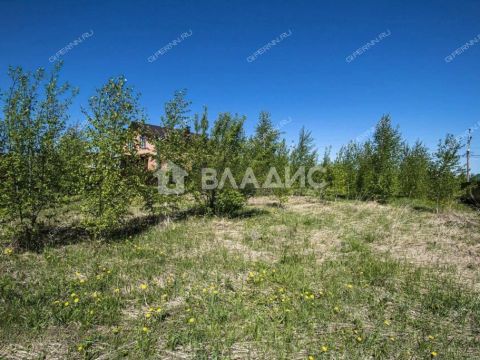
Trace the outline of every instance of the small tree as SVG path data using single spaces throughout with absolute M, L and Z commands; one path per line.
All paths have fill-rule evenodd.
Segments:
M 385 200 L 397 194 L 398 184 L 398 171 L 400 158 L 401 144 L 401 136 L 398 130 L 392 127 L 390 115 L 384 115 L 380 120 L 376 127 L 373 137 L 373 168 L 375 176 L 374 181 L 374 195 L 382 200 Z
M 427 197 L 430 184 L 429 183 L 429 168 L 431 160 L 427 149 L 419 140 L 411 147 L 407 145 L 404 146 L 400 169 L 399 183 L 400 187 L 400 194 L 405 197 L 422 199 Z
M 460 193 L 460 157 L 459 152 L 461 148 L 460 142 L 452 135 L 448 134 L 444 140 L 440 140 L 431 165 L 430 170 L 431 187 L 430 196 L 437 204 L 437 211 L 442 206 L 447 205 L 453 201 Z
M 88 167 L 84 197 L 85 201 L 83 210 L 86 218 L 86 223 L 95 236 L 101 236 L 106 230 L 114 229 L 122 223 L 128 213 L 133 198 L 141 194 L 143 166 L 136 152 L 139 145 L 136 129 L 132 126 L 133 122 L 143 122 L 143 115 L 138 105 L 138 95 L 134 93 L 132 88 L 128 87 L 123 76 L 111 79 L 92 96 L 89 101 L 89 110 L 84 110 L 89 125 L 86 131 L 89 146 L 88 151 Z
M 39 227 L 41 213 L 48 209 L 54 209 L 62 195 L 62 183 L 65 173 L 59 150 L 59 141 L 68 118 L 67 110 L 75 93 L 68 84 L 59 84 L 60 65 L 56 65 L 47 81 L 42 68 L 33 74 L 24 71 L 20 68 L 10 68 L 9 73 L 12 84 L 6 95 L 3 111 L 3 117 L 0 121 L 0 171 L 1 175 L 0 190 L 0 217 L 13 225 L 14 232 L 23 234 L 22 239 L 32 246 Z M 43 84 L 43 97 L 39 92 Z

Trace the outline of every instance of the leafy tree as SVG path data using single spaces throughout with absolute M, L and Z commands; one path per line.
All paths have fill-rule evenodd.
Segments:
M 59 151 L 63 169 L 62 184 L 62 192 L 68 197 L 82 194 L 85 184 L 86 170 L 88 163 L 88 141 L 85 132 L 78 127 L 70 127 L 62 136 L 59 143 Z
M 374 159 L 373 164 L 374 176 L 374 184 L 373 195 L 383 200 L 385 200 L 396 195 L 398 186 L 398 172 L 400 159 L 401 143 L 401 137 L 399 131 L 392 126 L 390 115 L 384 115 L 380 120 L 375 129 L 373 137 L 373 155 Z
M 461 144 L 452 134 L 448 134 L 444 139 L 439 141 L 437 150 L 434 154 L 434 158 L 430 168 L 431 187 L 430 196 L 437 204 L 437 212 L 440 206 L 447 205 L 453 201 L 460 194 L 460 157 L 459 152 L 461 148 Z
M 295 174 L 301 167 L 305 167 L 305 174 L 307 174 L 310 169 L 316 166 L 318 158 L 317 151 L 314 144 L 314 140 L 311 131 L 307 131 L 304 126 L 302 127 L 299 134 L 298 142 L 293 148 L 290 154 L 291 174 Z M 304 193 L 306 189 L 299 189 L 300 193 Z M 320 180 L 318 178 L 320 174 L 316 174 L 317 176 L 316 181 Z M 298 183 L 294 183 L 294 187 L 298 187 Z
M 248 153 L 244 162 L 244 168 L 251 167 L 260 185 L 264 184 L 267 179 L 271 180 L 273 168 L 280 174 L 284 172 L 284 168 L 288 165 L 288 152 L 286 148 L 285 142 L 280 139 L 280 132 L 274 127 L 269 113 L 262 111 L 253 136 L 248 143 Z M 264 193 L 268 194 L 273 193 L 282 194 L 279 187 L 274 189 L 261 189 L 260 193 Z
M 61 184 L 65 173 L 59 150 L 59 142 L 68 117 L 67 111 L 75 92 L 67 83 L 59 84 L 60 65 L 57 65 L 47 80 L 44 70 L 40 69 L 33 73 L 24 72 L 21 68 L 9 68 L 9 74 L 12 84 L 6 94 L 3 110 L 3 117 L 0 121 L 0 171 L 1 175 L 0 190 L 0 214 L 5 222 L 9 222 L 15 230 L 28 245 L 34 245 L 35 234 L 40 230 L 40 214 L 49 209 L 54 209 L 61 199 L 62 193 Z M 39 94 L 43 86 L 43 96 Z
M 412 147 L 405 145 L 403 150 L 403 154 L 400 166 L 400 174 L 399 178 L 400 190 L 400 195 L 411 198 L 415 198 L 422 199 L 427 197 L 430 184 L 429 183 L 429 170 L 431 159 L 427 148 L 418 140 Z
M 136 151 L 139 146 L 138 137 L 133 122 L 143 122 L 143 116 L 138 104 L 138 96 L 126 83 L 125 77 L 121 76 L 110 80 L 95 93 L 89 100 L 89 110 L 84 110 L 89 125 L 86 131 L 89 156 L 85 191 L 84 196 L 85 202 L 84 211 L 86 219 L 86 223 L 95 236 L 103 235 L 106 231 L 115 229 L 124 221 L 133 199 L 141 194 L 143 166 Z

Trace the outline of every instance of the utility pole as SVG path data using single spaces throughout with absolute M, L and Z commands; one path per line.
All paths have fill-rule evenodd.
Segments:
M 470 182 L 470 165 L 471 147 L 471 139 L 472 141 L 471 129 L 469 129 L 468 134 L 467 140 L 466 161 L 466 167 L 467 175 L 466 173 L 467 178 L 467 182 Z

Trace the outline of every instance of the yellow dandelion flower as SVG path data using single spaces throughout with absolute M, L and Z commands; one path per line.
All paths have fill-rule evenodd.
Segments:
M 148 327 L 144 327 L 143 326 L 142 331 L 146 333 L 150 331 L 149 330 Z
M 80 279 L 79 282 L 81 284 L 85 283 L 85 279 Z
M 312 295 L 309 295 L 309 299 L 314 299 L 314 294 L 310 294 Z
M 308 355 L 308 360 L 315 360 L 314 356 L 310 355 L 309 357 Z
M 96 291 L 92 293 L 92 297 L 94 298 L 98 298 L 99 295 L 97 291 Z
M 321 347 L 322 352 L 327 352 L 328 350 L 328 346 L 325 346 L 325 345 Z
M 3 253 L 6 255 L 11 255 L 13 252 L 13 248 L 9 247 L 8 247 L 4 249 Z
M 64 301 L 64 306 L 67 307 L 69 306 L 69 302 L 67 300 L 65 303 Z
M 93 309 L 92 311 L 91 309 L 89 312 L 90 315 L 93 315 L 94 313 Z
M 151 317 L 151 312 L 150 314 L 149 312 L 145 314 L 145 318 L 147 318 L 147 319 Z
M 162 310 L 161 306 L 160 308 L 159 306 L 156 310 L 157 313 L 160 313 Z
M 428 340 L 433 340 L 436 338 L 434 336 L 430 335 L 428 335 Z
M 390 338 L 389 336 L 390 341 L 393 341 L 391 342 L 395 341 L 395 337 L 391 336 Z
M 77 294 L 76 293 L 72 293 L 71 296 L 72 298 L 77 297 Z
M 74 299 L 74 303 L 78 303 L 79 302 L 79 298 L 78 297 Z
M 85 348 L 81 345 L 79 345 L 78 347 L 77 345 L 77 350 L 78 352 L 82 352 L 84 349 Z
M 384 323 L 385 325 L 389 326 L 390 325 L 390 321 L 389 320 L 385 320 Z
M 432 357 L 435 357 L 439 354 L 435 351 L 432 351 L 431 354 Z
M 112 333 L 117 334 L 119 333 L 120 329 L 118 327 L 114 327 L 112 330 Z
M 347 284 L 346 287 L 350 289 L 354 288 L 353 287 L 353 285 L 351 284 Z
M 361 339 L 363 338 L 359 336 L 355 339 L 359 342 L 362 342 L 363 339 Z
M 195 318 L 190 318 L 188 321 L 188 323 L 194 323 L 195 322 Z
M 114 290 L 115 291 L 113 292 L 118 294 L 120 291 L 120 289 L 119 288 L 115 288 Z
M 334 309 L 335 312 L 339 312 L 340 310 L 341 309 L 337 306 L 335 306 Z
M 144 283 L 143 282 L 140 286 L 140 289 L 145 290 L 148 288 L 148 285 Z

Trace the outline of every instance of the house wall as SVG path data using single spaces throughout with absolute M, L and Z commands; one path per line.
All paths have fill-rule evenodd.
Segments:
M 144 148 L 139 147 L 137 150 L 138 155 L 147 159 L 146 162 L 146 168 L 151 171 L 155 171 L 157 168 L 157 163 L 155 159 L 156 154 L 156 150 L 154 144 L 151 143 L 147 137 L 146 142 L 146 147 Z M 141 136 L 138 136 L 137 140 L 140 145 L 141 140 Z

